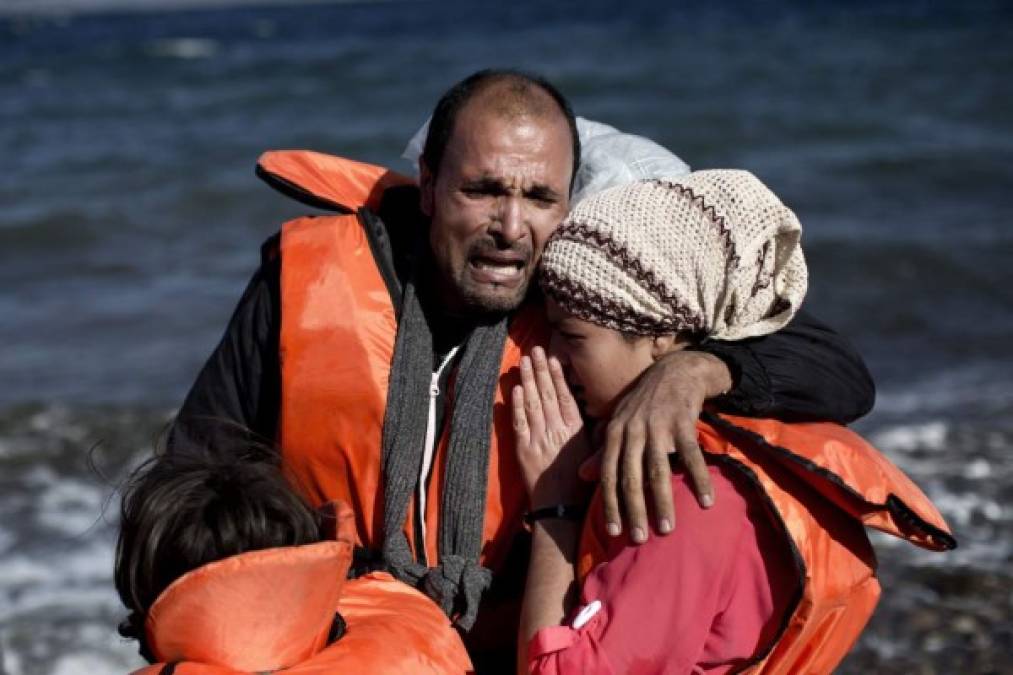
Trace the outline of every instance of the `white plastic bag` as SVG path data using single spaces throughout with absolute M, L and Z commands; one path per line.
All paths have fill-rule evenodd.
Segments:
M 581 144 L 581 160 L 576 177 L 571 202 L 571 207 L 583 199 L 608 188 L 645 179 L 674 178 L 689 173 L 689 166 L 669 150 L 645 137 L 621 132 L 611 126 L 577 117 L 577 123 Z

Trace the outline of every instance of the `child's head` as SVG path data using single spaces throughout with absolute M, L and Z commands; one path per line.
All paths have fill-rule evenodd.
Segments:
M 155 599 L 177 578 L 202 565 L 247 551 L 312 543 L 320 540 L 320 518 L 291 488 L 283 475 L 275 452 L 248 443 L 228 455 L 185 449 L 152 458 L 131 474 L 124 488 L 115 565 L 115 586 L 131 615 L 119 630 L 125 636 L 143 640 L 145 617 Z
M 801 228 L 797 219 L 760 181 L 746 171 L 719 170 L 696 172 L 671 181 L 642 181 L 606 190 L 579 203 L 551 237 L 541 258 L 540 281 L 546 296 L 549 319 L 554 329 L 550 351 L 561 360 L 576 397 L 583 402 L 587 414 L 606 418 L 621 394 L 662 354 L 708 339 L 735 340 L 772 333 L 788 323 L 801 303 L 807 287 L 807 271 L 799 243 Z

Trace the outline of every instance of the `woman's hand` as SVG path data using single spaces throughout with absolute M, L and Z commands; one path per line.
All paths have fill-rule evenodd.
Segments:
M 589 452 L 580 413 L 564 378 L 561 366 L 555 358 L 546 360 L 545 350 L 535 347 L 530 357 L 523 357 L 520 368 L 521 383 L 511 391 L 517 453 L 523 479 L 529 495 L 531 510 L 561 504 L 576 504 L 582 501 L 583 486 L 576 471 Z M 532 545 L 521 617 L 518 651 L 518 673 L 528 673 L 528 642 L 541 627 L 561 624 L 573 603 L 576 590 L 574 562 L 580 526 L 576 521 L 545 519 L 536 522 L 532 529 Z
M 582 488 L 577 472 L 579 466 L 588 454 L 588 445 L 578 407 L 565 381 L 561 366 L 555 358 L 547 359 L 543 348 L 535 347 L 530 356 L 523 357 L 520 365 L 521 383 L 513 388 L 512 403 L 517 453 L 532 510 L 546 506 L 579 502 Z

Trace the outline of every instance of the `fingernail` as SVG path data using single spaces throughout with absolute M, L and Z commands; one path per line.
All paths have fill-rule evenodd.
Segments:
M 608 523 L 606 526 L 606 530 L 609 535 L 614 537 L 619 535 L 621 531 L 620 526 L 616 523 Z
M 714 503 L 714 497 L 710 494 L 706 494 L 701 498 L 701 503 L 704 508 L 708 508 L 712 507 Z
M 666 534 L 672 531 L 672 527 L 670 521 L 666 518 L 660 519 L 659 528 L 659 532 Z
M 638 543 L 642 543 L 646 541 L 646 535 L 643 529 L 638 527 L 632 529 L 632 538 L 634 542 Z

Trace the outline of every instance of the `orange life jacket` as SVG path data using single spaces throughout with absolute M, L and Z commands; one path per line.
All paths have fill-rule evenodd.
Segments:
M 830 423 L 787 424 L 773 420 L 706 414 L 698 426 L 698 441 L 710 460 L 735 466 L 765 495 L 770 516 L 785 538 L 781 541 L 796 562 L 797 596 L 774 641 L 764 646 L 744 672 L 766 674 L 830 673 L 853 646 L 877 604 L 881 589 L 875 576 L 876 558 L 863 526 L 871 527 L 933 550 L 949 550 L 957 545 L 941 515 L 921 490 L 881 453 L 848 428 Z M 581 579 L 606 560 L 607 538 L 589 517 L 582 536 L 578 570 Z
M 281 267 L 281 403 L 279 440 L 288 472 L 315 505 L 338 499 L 348 502 L 355 513 L 359 545 L 375 550 L 381 546 L 383 507 L 380 448 L 389 377 L 397 328 L 395 309 L 357 212 L 362 207 L 376 211 L 385 188 L 412 183 L 409 179 L 379 167 L 311 152 L 269 152 L 262 156 L 258 169 L 272 184 L 310 204 L 318 204 L 347 214 L 299 218 L 283 224 L 280 245 Z M 520 531 L 526 501 L 514 448 L 509 396 L 512 386 L 520 380 L 517 368 L 521 354 L 546 341 L 549 332 L 539 307 L 521 309 L 511 320 L 495 398 L 481 564 L 496 572 L 502 567 L 514 536 Z M 410 524 L 415 516 L 413 503 L 404 527 L 413 549 L 423 544 L 430 565 L 438 561 L 438 532 L 449 424 L 435 447 L 433 479 L 429 483 L 424 517 L 426 542 L 417 542 Z
M 355 537 L 353 516 L 345 505 L 338 505 L 338 539 L 309 545 L 253 551 L 217 561 L 187 573 L 171 584 L 152 604 L 146 622 L 147 642 L 158 663 L 136 671 L 134 675 L 158 675 L 169 671 L 176 675 L 220 675 L 283 670 L 294 675 L 308 675 L 340 673 L 442 674 L 471 672 L 471 664 L 459 636 L 439 607 L 424 595 L 384 573 L 374 573 L 346 582 Z M 346 625 L 343 636 L 327 644 L 337 610 Z

